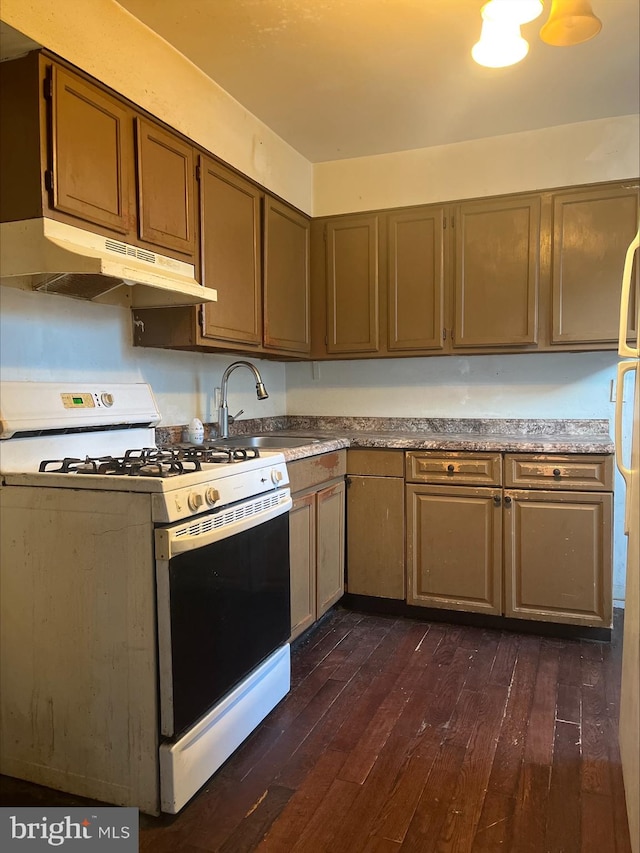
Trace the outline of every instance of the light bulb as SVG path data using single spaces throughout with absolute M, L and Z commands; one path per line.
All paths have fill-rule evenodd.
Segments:
M 502 21 L 507 22 L 516 23 L 520 25 L 528 23 L 534 20 L 542 14 L 543 10 L 543 5 L 542 0 L 490 0 L 481 8 L 481 13 L 484 20 Z
M 473 47 L 471 53 L 474 60 L 481 65 L 494 68 L 510 66 L 519 62 L 527 55 L 529 48 L 528 42 L 521 36 L 519 25 L 509 22 L 496 21 L 486 18 L 483 22 L 480 39 Z

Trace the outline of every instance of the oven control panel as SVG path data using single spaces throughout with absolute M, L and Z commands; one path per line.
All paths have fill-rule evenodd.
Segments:
M 80 393 L 62 393 L 61 398 L 64 409 L 84 409 L 102 406 L 109 408 L 114 404 L 114 395 L 108 392 L 94 393 L 78 392 Z
M 181 520 L 207 512 L 215 512 L 223 508 L 255 496 L 287 486 L 289 481 L 286 465 L 280 454 L 276 454 L 282 461 L 264 458 L 251 461 L 263 463 L 247 469 L 248 463 L 240 463 L 236 465 L 203 465 L 203 481 L 199 483 L 170 489 L 152 495 L 152 512 L 154 524 L 164 524 Z M 205 473 L 207 469 L 211 476 L 207 479 Z

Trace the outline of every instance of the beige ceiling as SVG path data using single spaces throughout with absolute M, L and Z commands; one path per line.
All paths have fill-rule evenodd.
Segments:
M 469 51 L 479 36 L 481 0 L 181 0 L 120 0 L 121 5 L 166 39 L 310 161 L 315 162 L 431 146 L 593 119 L 639 112 L 639 0 L 593 0 L 592 6 L 604 24 L 601 33 L 589 42 L 569 48 L 554 48 L 543 43 L 537 33 L 547 14 L 522 29 L 531 46 L 529 54 L 519 65 L 505 69 L 487 69 L 474 64 Z
M 469 51 L 479 35 L 482 0 L 119 0 L 121 5 L 163 37 L 309 160 L 316 162 L 432 146 L 586 120 L 639 112 L 639 77 L 640 3 L 636 0 L 592 0 L 593 9 L 603 22 L 602 32 L 592 41 L 566 49 L 544 45 L 537 34 L 548 13 L 522 29 L 531 45 L 529 55 L 518 65 L 504 69 L 487 69 L 474 64 Z

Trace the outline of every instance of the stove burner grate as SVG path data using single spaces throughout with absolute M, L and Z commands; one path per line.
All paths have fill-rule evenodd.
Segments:
M 258 448 L 229 448 L 209 444 L 195 446 L 165 446 L 127 450 L 122 457 L 111 456 L 78 458 L 70 457 L 54 460 L 45 460 L 40 463 L 39 471 L 53 473 L 118 476 L 170 477 L 202 470 L 202 463 L 235 463 L 260 457 Z
M 226 447 L 211 443 L 200 445 L 184 445 L 179 448 L 179 458 L 185 460 L 196 460 L 202 463 L 231 463 L 240 462 L 260 457 L 259 449 L 254 447 Z

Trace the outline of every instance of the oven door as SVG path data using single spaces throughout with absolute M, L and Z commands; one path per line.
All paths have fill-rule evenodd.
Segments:
M 264 661 L 275 650 L 287 642 L 290 635 L 289 533 L 288 511 L 292 507 L 289 489 L 282 489 L 155 531 L 160 674 L 161 730 L 164 736 L 174 738 L 194 724 Z

